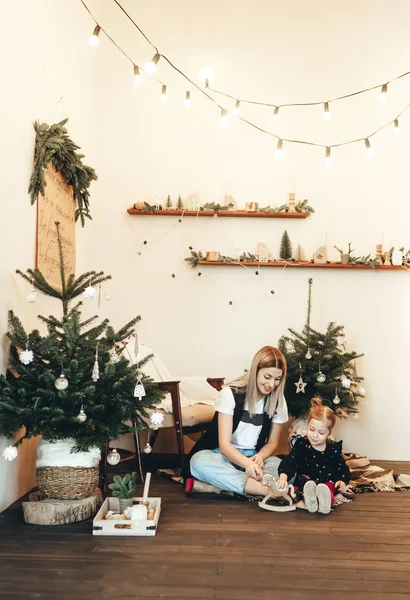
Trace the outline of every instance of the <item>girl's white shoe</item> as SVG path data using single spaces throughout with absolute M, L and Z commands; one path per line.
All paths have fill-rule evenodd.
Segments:
M 331 493 L 329 488 L 323 483 L 319 483 L 317 486 L 316 492 L 318 503 L 318 512 L 324 514 L 329 514 L 331 511 Z
M 317 488 L 316 483 L 310 480 L 305 483 L 303 490 L 303 496 L 305 504 L 307 509 L 310 513 L 314 513 L 318 511 L 319 505 L 318 506 Z M 325 486 L 329 493 L 330 493 L 329 489 Z M 324 485 L 323 483 L 318 485 Z

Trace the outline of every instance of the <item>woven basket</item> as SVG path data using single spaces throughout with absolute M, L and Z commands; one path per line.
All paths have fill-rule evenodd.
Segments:
M 82 499 L 90 495 L 98 487 L 99 479 L 99 468 L 98 465 L 94 467 L 41 467 L 36 469 L 36 481 L 38 489 L 45 497 L 57 499 Z

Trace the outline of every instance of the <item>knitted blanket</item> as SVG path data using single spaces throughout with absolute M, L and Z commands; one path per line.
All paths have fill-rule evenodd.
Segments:
M 356 494 L 379 491 L 393 492 L 397 490 L 404 490 L 410 487 L 410 480 L 409 476 L 403 475 L 395 475 L 393 470 L 389 470 L 370 463 L 369 458 L 353 453 L 344 456 L 346 462 L 349 467 L 351 474 L 351 481 L 347 489 Z

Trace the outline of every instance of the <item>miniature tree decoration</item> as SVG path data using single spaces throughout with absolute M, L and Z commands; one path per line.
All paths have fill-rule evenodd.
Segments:
M 0 375 L 0 420 L 3 435 L 11 439 L 23 426 L 26 432 L 16 441 L 14 450 L 26 438 L 41 435 L 45 441 L 73 440 L 73 451 L 85 451 L 96 446 L 104 449 L 109 439 L 116 439 L 122 434 L 145 428 L 140 415 L 147 416 L 147 410 L 160 401 L 163 395 L 151 379 L 142 374 L 141 369 L 151 356 L 132 365 L 123 354 L 127 341 L 134 335 L 139 316 L 134 318 L 116 332 L 106 318 L 99 324 L 95 323 L 97 315 L 82 321 L 80 310 L 82 300 L 71 305 L 77 297 L 92 298 L 97 286 L 111 278 L 102 272 L 89 271 L 76 278 L 71 274 L 66 278 L 59 224 L 56 222 L 62 287 L 60 292 L 49 285 L 44 276 L 38 269 L 28 269 L 27 274 L 17 271 L 32 287 L 46 295 L 61 300 L 62 316 L 38 317 L 47 330 L 43 336 L 37 329 L 27 333 L 13 310 L 9 311 L 9 328 L 8 337 L 11 343 L 9 363 L 6 375 Z M 135 384 L 141 379 L 144 385 L 146 396 L 134 397 Z
M 285 395 L 290 413 L 295 417 L 306 416 L 310 407 L 311 399 L 315 396 L 320 395 L 324 404 L 330 406 L 339 417 L 347 417 L 348 413 L 357 417 L 359 398 L 365 396 L 365 390 L 360 383 L 364 378 L 357 376 L 355 361 L 363 355 L 354 351 L 348 352 L 345 349 L 343 327 L 333 322 L 329 323 L 325 332 L 321 333 L 310 326 L 311 306 L 311 289 L 313 280 L 309 278 L 309 289 L 307 315 L 306 323 L 301 333 L 289 328 L 290 335 L 282 335 L 279 341 L 279 348 L 286 357 L 288 373 L 285 391 Z
M 286 230 L 285 231 L 282 237 L 280 247 L 280 258 L 284 260 L 288 260 L 292 258 L 292 253 L 291 242 L 288 234 Z

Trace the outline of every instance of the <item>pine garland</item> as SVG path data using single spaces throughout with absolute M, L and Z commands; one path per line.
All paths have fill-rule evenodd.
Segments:
M 84 155 L 76 152 L 80 148 L 71 140 L 65 127 L 68 118 L 58 123 L 50 126 L 35 120 L 34 127 L 36 133 L 33 172 L 31 176 L 28 192 L 33 206 L 39 194 L 44 196 L 46 183 L 44 172 L 52 162 L 57 171 L 62 173 L 68 184 L 72 186 L 74 200 L 77 204 L 75 215 L 75 220 L 80 219 L 83 228 L 85 224 L 85 218 L 91 219 L 89 208 L 89 188 L 92 180 L 98 180 L 94 169 L 82 163 Z

